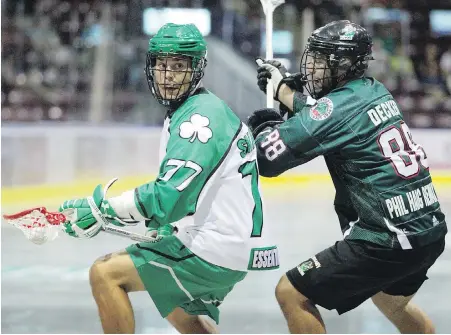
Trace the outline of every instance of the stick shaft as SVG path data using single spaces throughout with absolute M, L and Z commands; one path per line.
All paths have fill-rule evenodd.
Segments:
M 272 44 L 273 38 L 273 10 L 269 5 L 266 11 L 266 18 L 265 22 L 266 28 L 266 54 L 265 56 L 267 60 L 273 59 L 273 48 Z M 274 108 L 274 101 L 272 92 L 273 92 L 272 84 L 272 80 L 270 78 L 267 85 L 266 104 L 267 108 Z
M 118 228 L 114 226 L 109 225 L 103 227 L 102 230 L 106 233 L 123 237 L 126 237 L 132 240 L 140 242 L 151 242 L 155 240 L 155 238 L 148 236 L 143 235 L 132 232 L 122 229 Z

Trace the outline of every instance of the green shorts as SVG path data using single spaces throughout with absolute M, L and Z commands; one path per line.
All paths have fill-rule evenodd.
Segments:
M 196 256 L 174 236 L 169 236 L 156 243 L 137 243 L 126 248 L 136 268 L 145 287 L 163 318 L 167 317 L 176 307 L 182 307 L 188 314 L 207 315 L 219 324 L 219 312 L 218 307 L 237 282 L 241 281 L 246 276 L 246 272 L 232 270 L 211 264 Z

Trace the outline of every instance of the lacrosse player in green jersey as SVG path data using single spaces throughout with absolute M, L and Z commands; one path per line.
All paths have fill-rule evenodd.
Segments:
M 167 318 L 180 333 L 209 333 L 217 331 L 214 326 L 199 316 L 207 315 L 218 323 L 219 317 L 218 307 L 237 282 L 244 279 L 248 270 L 269 270 L 279 268 L 278 249 L 264 241 L 264 235 L 269 235 L 267 226 L 263 227 L 262 202 L 258 185 L 259 177 L 256 160 L 256 149 L 250 131 L 223 101 L 200 85 L 207 62 L 207 50 L 205 41 L 195 25 L 166 24 L 150 39 L 145 70 L 148 83 L 154 97 L 168 109 L 162 132 L 159 156 L 161 165 L 156 180 L 137 187 L 116 197 L 106 198 L 99 185 L 92 196 L 84 199 L 65 201 L 59 210 L 75 209 L 76 215 L 66 225 L 66 231 L 70 236 L 93 238 L 106 224 L 127 225 L 144 221 L 155 238 L 152 242 L 134 244 L 122 251 L 105 256 L 94 263 L 90 270 L 90 281 L 104 332 L 134 333 L 135 329 L 134 315 L 127 293 L 137 291 L 148 291 L 162 317 Z
M 292 76 L 275 60 L 259 61 L 258 86 L 266 93 L 267 78 L 272 78 L 272 96 L 281 103 L 282 111 L 288 112 L 287 121 L 273 109 L 258 110 L 249 118 L 248 123 L 256 140 L 260 175 L 274 177 L 289 169 L 323 155 L 336 190 L 334 205 L 344 237 L 341 241 L 302 262 L 283 276 L 276 287 L 276 297 L 292 333 L 322 333 L 326 330 L 316 305 L 342 313 L 351 310 L 370 298 L 386 317 L 403 333 L 430 333 L 435 329 L 428 317 L 410 301 L 426 279 L 427 272 L 444 250 L 447 225 L 432 183 L 425 151 L 415 142 L 398 106 L 382 83 L 363 75 L 371 58 L 372 38 L 364 28 L 347 20 L 330 23 L 314 31 L 308 41 L 301 63 L 301 73 Z M 302 94 L 303 86 L 310 96 Z

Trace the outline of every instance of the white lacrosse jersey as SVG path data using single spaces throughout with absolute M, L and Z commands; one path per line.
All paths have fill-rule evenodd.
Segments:
M 166 118 L 162 132 L 160 147 L 160 169 L 157 179 L 153 182 L 137 187 L 134 192 L 134 203 L 136 208 L 133 212 L 135 219 L 155 220 L 159 225 L 171 224 L 177 228 L 176 236 L 196 255 L 213 264 L 235 270 L 256 270 L 275 269 L 279 267 L 278 248 L 270 242 L 269 223 L 264 221 L 263 205 L 259 187 L 259 176 L 254 141 L 249 129 L 230 109 L 225 103 L 209 91 L 203 89 L 197 94 L 192 96 L 170 116 Z

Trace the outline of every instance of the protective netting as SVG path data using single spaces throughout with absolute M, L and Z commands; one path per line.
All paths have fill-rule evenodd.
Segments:
M 61 228 L 60 224 L 65 221 L 65 216 L 60 213 L 54 213 L 48 212 L 43 208 L 37 208 L 28 212 L 24 212 L 9 216 L 4 216 L 5 220 L 9 223 L 20 229 L 24 234 L 26 238 L 36 244 L 42 244 L 48 241 L 52 241 L 58 236 L 58 232 Z

